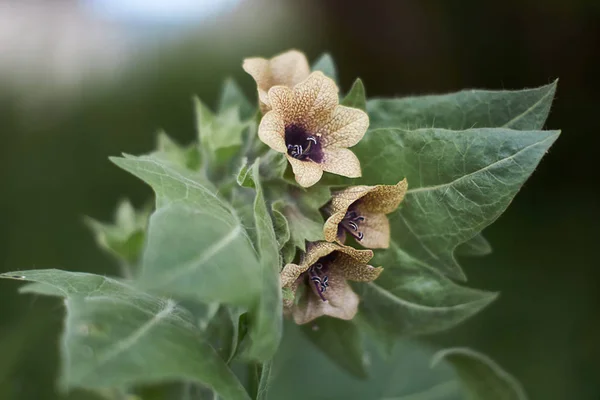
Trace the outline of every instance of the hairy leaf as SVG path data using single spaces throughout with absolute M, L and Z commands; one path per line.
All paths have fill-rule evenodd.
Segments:
M 141 254 L 145 237 L 145 231 L 151 209 L 147 207 L 137 212 L 128 200 L 121 200 L 118 205 L 115 215 L 115 222 L 112 224 L 103 223 L 87 216 L 84 221 L 94 234 L 97 243 L 100 248 L 106 251 L 121 261 L 129 265 L 133 265 L 137 263 Z
M 560 131 L 522 131 L 483 128 L 460 131 L 451 131 L 440 129 L 423 129 L 412 131 L 397 129 L 380 129 L 372 131 L 353 149 L 363 162 L 363 177 L 358 181 L 367 184 L 393 184 L 403 177 L 407 177 L 409 189 L 400 209 L 389 216 L 392 226 L 392 235 L 398 246 L 414 257 L 456 279 L 464 279 L 464 275 L 454 257 L 454 249 L 460 244 L 470 239 L 491 223 L 503 212 L 549 148 L 559 135 Z
M 366 91 L 361 79 L 357 78 L 353 84 L 353 85 L 348 93 L 344 98 L 341 103 L 342 105 L 346 106 L 360 109 L 366 112 Z
M 247 175 L 252 182 L 256 192 L 254 203 L 254 213 L 257 242 L 261 265 L 260 280 L 262 284 L 261 293 L 258 305 L 249 312 L 251 320 L 247 337 L 248 344 L 244 356 L 248 358 L 265 362 L 271 359 L 277 350 L 282 334 L 282 301 L 279 277 L 281 262 L 279 255 L 279 246 L 275 234 L 272 221 L 266 205 L 261 183 L 259 171 L 260 159 L 254 162 Z
M 125 159 L 113 158 L 113 162 L 142 179 L 152 186 L 157 195 L 157 210 L 151 217 L 148 232 L 148 238 L 138 281 L 141 286 L 159 290 L 173 296 L 193 298 L 205 302 L 223 302 L 232 304 L 249 305 L 253 303 L 261 288 L 259 263 L 255 252 L 242 224 L 230 205 L 222 200 L 208 188 L 184 171 L 178 171 L 150 157 L 130 157 Z
M 214 170 L 216 167 L 227 164 L 231 164 L 233 157 L 240 149 L 243 143 L 243 134 L 247 127 L 247 123 L 240 120 L 239 112 L 239 108 L 235 107 L 228 108 L 220 114 L 214 114 L 197 98 L 195 98 L 196 116 L 196 122 L 200 147 L 202 153 L 203 167 L 210 167 Z
M 302 189 L 294 187 L 289 187 L 287 192 L 277 196 L 273 195 L 272 198 L 280 198 L 272 204 L 273 210 L 278 212 L 287 219 L 290 235 L 291 242 L 297 247 L 304 251 L 306 241 L 314 241 L 323 240 L 323 228 L 324 220 L 319 210 L 323 206 L 330 200 L 331 196 L 330 189 L 324 186 L 315 186 L 308 189 Z
M 386 358 L 381 357 L 375 352 L 371 343 L 367 342 L 364 359 L 369 378 L 363 379 L 354 377 L 334 362 L 299 333 L 299 327 L 290 325 L 286 329 L 286 334 L 280 350 L 273 363 L 272 370 L 272 385 L 267 399 L 303 400 L 307 399 L 316 400 L 342 399 L 349 400 L 398 400 L 402 399 L 453 400 L 462 399 L 459 386 L 452 368 L 443 364 L 440 369 L 430 369 L 431 350 L 411 341 L 399 341 Z M 329 342 L 322 345 L 336 346 L 335 342 L 343 339 L 332 335 Z
M 367 379 L 367 369 L 363 346 L 363 339 L 357 327 L 353 322 L 329 317 L 322 317 L 309 324 L 302 325 L 301 329 L 305 336 L 335 363 L 348 372 L 358 378 Z
M 94 389 L 160 382 L 167 380 L 191 380 L 211 387 L 225 399 L 249 399 L 241 384 L 210 345 L 205 341 L 189 313 L 174 302 L 148 295 L 123 282 L 97 275 L 56 270 L 33 270 L 4 273 L 0 275 L 4 278 L 19 277 L 23 280 L 36 282 L 53 287 L 63 295 L 67 312 L 61 347 L 63 362 L 60 383 L 65 388 L 81 387 Z
M 361 298 L 359 319 L 363 323 L 367 324 L 370 330 L 388 346 L 400 337 L 434 333 L 448 329 L 460 323 L 480 311 L 496 298 L 497 294 L 459 286 L 440 273 L 424 265 L 398 248 L 393 242 L 391 248 L 383 252 L 377 252 L 372 265 L 383 265 L 385 269 L 378 279 L 369 283 L 359 283 L 354 285 Z
M 200 158 L 200 153 L 195 143 L 184 147 L 174 141 L 164 132 L 159 132 L 157 137 L 156 150 L 150 154 L 154 157 L 171 163 L 179 167 L 195 171 L 199 169 L 201 161 Z
M 461 256 L 484 256 L 489 254 L 492 252 L 492 248 L 490 244 L 481 233 L 477 235 L 465 242 L 457 246 L 455 254 Z
M 312 71 L 321 71 L 327 76 L 332 79 L 338 84 L 338 80 L 337 69 L 335 63 L 332 57 L 329 53 L 324 53 L 312 64 Z
M 438 364 L 443 360 L 451 364 L 455 369 L 466 391 L 468 400 L 526 400 L 527 397 L 520 383 L 511 375 L 505 371 L 496 363 L 488 357 L 482 354 L 467 348 L 451 348 L 439 352 L 435 354 L 432 360 L 432 367 Z
M 410 130 L 422 128 L 439 128 L 457 130 L 490 127 L 501 127 L 519 130 L 534 130 L 542 128 L 549 112 L 556 89 L 557 81 L 539 88 L 511 91 L 467 90 L 449 94 L 411 97 L 392 99 L 370 99 L 367 103 L 367 108 L 370 119 L 370 128 L 400 128 Z
M 256 109 L 252 105 L 236 82 L 230 78 L 224 82 L 217 110 L 219 113 L 223 113 L 230 109 L 239 109 L 239 113 L 242 120 L 246 120 L 252 117 Z

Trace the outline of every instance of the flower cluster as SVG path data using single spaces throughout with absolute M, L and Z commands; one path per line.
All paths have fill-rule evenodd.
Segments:
M 253 58 L 244 60 L 243 69 L 256 80 L 260 108 L 263 114 L 258 130 L 259 139 L 275 151 L 284 154 L 291 166 L 297 183 L 304 188 L 315 185 L 325 172 L 356 178 L 361 176 L 360 161 L 349 148 L 357 144 L 365 136 L 369 123 L 368 114 L 361 110 L 340 105 L 336 83 L 319 71 L 311 72 L 307 59 L 302 53 L 292 50 L 269 59 Z M 304 324 L 324 315 L 349 320 L 357 314 L 359 299 L 347 281 L 370 282 L 379 276 L 384 268 L 368 265 L 373 256 L 373 249 L 388 248 L 390 240 L 390 225 L 386 215 L 397 209 L 407 191 L 407 183 L 404 179 L 395 185 L 352 186 L 333 193 L 331 201 L 321 210 L 327 217 L 323 230 L 324 241 L 308 243 L 298 263 L 287 264 L 281 272 L 281 284 L 286 294 L 284 301 L 284 312 L 292 317 L 297 324 Z M 361 250 L 345 245 L 348 235 L 367 250 Z

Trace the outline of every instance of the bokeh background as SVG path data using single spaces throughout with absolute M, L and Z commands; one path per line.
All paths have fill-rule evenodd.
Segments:
M 533 400 L 596 400 L 600 398 L 600 263 L 597 259 L 600 217 L 598 151 L 600 143 L 599 101 L 600 45 L 600 3 L 596 0 L 507 0 L 500 2 L 463 1 L 221 0 L 176 1 L 98 0 L 0 0 L 0 271 L 51 267 L 116 275 L 117 265 L 96 247 L 81 218 L 85 215 L 108 221 L 119 198 L 127 197 L 140 206 L 152 195 L 148 188 L 107 161 L 107 156 L 151 151 L 157 129 L 164 129 L 183 144 L 194 140 L 192 93 L 214 105 L 222 80 L 233 76 L 252 97 L 253 81 L 240 70 L 242 57 L 269 56 L 292 47 L 303 50 L 312 59 L 329 50 L 338 64 L 342 88 L 347 90 L 356 76 L 363 78 L 369 96 L 411 95 L 450 92 L 466 88 L 511 89 L 539 86 L 560 78 L 556 99 L 546 127 L 564 131 L 506 213 L 484 232 L 495 250 L 489 257 L 463 260 L 471 286 L 503 292 L 499 300 L 482 313 L 451 331 L 426 339 L 437 345 L 466 345 L 487 353 L 521 380 Z M 17 295 L 15 282 L 0 281 L 0 399 L 59 399 L 53 388 L 58 359 L 57 343 L 63 311 L 58 300 Z M 84 393 L 74 393 L 69 398 L 87 398 Z

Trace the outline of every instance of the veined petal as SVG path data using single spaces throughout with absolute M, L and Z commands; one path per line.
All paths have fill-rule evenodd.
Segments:
M 308 269 L 312 265 L 316 263 L 321 257 L 324 257 L 335 251 L 339 250 L 341 246 L 337 244 L 323 241 L 319 241 L 317 242 L 312 242 L 308 243 L 306 247 L 306 251 L 303 255 L 301 259 L 300 264 L 304 266 Z
M 354 146 L 362 139 L 369 125 L 369 119 L 367 113 L 359 109 L 342 106 L 337 106 L 331 116 L 331 119 L 325 124 L 319 127 L 315 134 L 321 135 L 323 147 L 341 147 L 345 148 Z
M 307 60 L 303 53 L 296 50 L 292 50 L 278 55 L 269 60 L 262 58 L 249 58 L 244 60 L 243 65 L 243 69 L 255 79 L 261 108 L 264 113 L 272 108 L 267 94 L 271 86 L 280 85 L 292 87 L 301 82 L 309 76 L 310 72 L 310 68 Z
M 281 153 L 285 153 L 287 150 L 285 142 L 285 127 L 284 122 L 280 114 L 273 110 L 266 113 L 261 120 L 258 130 L 258 135 L 262 142 L 266 144 L 274 150 Z
M 284 125 L 288 125 L 294 122 L 295 108 L 294 110 L 295 104 L 292 90 L 285 86 L 274 86 L 269 89 L 268 93 L 269 101 L 273 111 L 276 111 L 282 118 Z
M 323 151 L 323 160 L 321 164 L 322 168 L 324 171 L 352 178 L 356 178 L 361 176 L 360 162 L 356 156 L 351 150 L 343 148 L 325 148 Z
M 359 298 L 352 290 L 350 286 L 346 281 L 341 270 L 332 269 L 329 275 L 329 286 L 326 292 L 327 297 L 327 301 L 323 301 L 320 297 L 311 290 L 307 291 L 306 294 L 294 308 L 292 313 L 294 320 L 297 324 L 304 324 L 324 315 L 346 320 L 350 320 L 356 315 L 358 308 Z
M 373 187 L 361 185 L 362 186 L 353 186 L 337 192 L 332 193 L 332 199 L 327 207 L 327 211 L 330 215 L 324 225 L 324 239 L 331 242 L 341 239 L 338 236 L 338 225 L 344 218 L 350 205 L 370 191 Z M 339 242 L 343 244 L 343 240 Z
M 358 207 L 359 210 L 365 210 L 363 212 L 388 214 L 396 210 L 406 194 L 408 184 L 405 178 L 396 185 L 379 185 L 375 186 L 366 194 L 362 197 Z
M 359 242 L 364 247 L 372 249 L 384 248 L 388 248 L 390 243 L 390 224 L 386 215 L 382 213 L 374 213 L 366 212 L 361 215 L 366 219 L 360 224 L 360 229 L 364 236 Z
M 299 265 L 291 263 L 285 266 L 281 272 L 280 275 L 281 286 L 285 288 L 286 287 L 291 287 L 298 278 L 303 272 L 307 271 L 310 265 Z
M 294 122 L 302 125 L 310 132 L 316 132 L 320 126 L 325 125 L 331 118 L 331 116 L 339 102 L 338 95 L 338 89 L 334 81 L 326 76 L 319 70 L 310 74 L 308 78 L 293 88 L 294 98 Z
M 310 161 L 302 161 L 289 156 L 286 152 L 286 156 L 292 167 L 295 177 L 297 183 L 303 187 L 308 187 L 312 186 L 320 180 L 323 174 L 323 170 L 320 165 L 314 162 Z

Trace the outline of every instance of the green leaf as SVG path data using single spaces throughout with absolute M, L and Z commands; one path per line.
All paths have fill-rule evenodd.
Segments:
M 534 130 L 542 128 L 549 112 L 556 89 L 557 81 L 538 88 L 512 91 L 467 90 L 450 94 L 412 97 L 393 99 L 370 99 L 367 103 L 371 129 L 382 128 L 400 128 L 411 130 L 422 128 L 441 128 L 459 130 L 473 128 L 498 127 L 509 128 L 517 130 Z
M 408 341 L 397 342 L 386 358 L 381 357 L 374 351 L 372 343 L 366 342 L 365 363 L 368 369 L 368 380 L 357 378 L 348 373 L 307 340 L 299 331 L 299 326 L 286 325 L 284 341 L 273 363 L 272 370 L 272 383 L 268 398 L 274 400 L 284 399 L 289 400 L 326 400 L 333 399 L 356 400 L 457 400 L 462 399 L 454 371 L 447 364 L 433 370 L 429 367 L 432 351 L 416 342 Z M 343 339 L 332 335 L 332 340 Z
M 478 234 L 471 239 L 459 245 L 456 249 L 455 254 L 462 256 L 483 256 L 488 255 L 492 252 L 492 248 L 490 244 L 484 236 L 480 234 Z
M 254 213 L 258 251 L 260 256 L 261 270 L 260 276 L 262 284 L 261 296 L 258 304 L 249 314 L 251 321 L 246 339 L 248 344 L 244 356 L 250 359 L 262 361 L 267 361 L 271 359 L 277 350 L 282 334 L 282 301 L 279 274 L 281 267 L 281 261 L 279 255 L 279 246 L 275 234 L 272 221 L 267 208 L 261 184 L 259 171 L 260 159 L 257 159 L 250 169 L 251 174 L 247 174 L 250 178 L 256 191 L 256 196 L 254 202 Z
M 156 158 L 170 162 L 180 167 L 195 171 L 199 169 L 201 161 L 200 158 L 200 154 L 195 143 L 184 147 L 180 145 L 170 138 L 166 133 L 161 131 L 157 136 L 156 151 L 150 154 Z
M 312 71 L 321 71 L 327 76 L 332 79 L 338 84 L 338 80 L 337 69 L 335 63 L 332 57 L 329 53 L 324 53 L 312 64 Z
M 400 337 L 435 333 L 449 329 L 477 313 L 497 298 L 497 294 L 460 286 L 438 272 L 421 263 L 398 248 L 393 242 L 389 250 L 376 253 L 372 265 L 384 265 L 384 270 L 376 281 L 368 283 L 358 283 L 353 286 L 361 298 L 359 320 L 368 326 L 370 331 L 387 344 L 393 343 Z
M 157 209 L 150 219 L 147 241 L 138 283 L 146 288 L 159 290 L 178 297 L 186 297 L 206 302 L 222 302 L 230 304 L 251 305 L 261 289 L 260 273 L 261 269 L 252 245 L 237 215 L 230 206 L 200 182 L 194 180 L 194 176 L 177 170 L 151 157 L 130 157 L 125 159 L 113 158 L 113 162 L 153 186 L 157 199 Z
M 139 291 L 126 283 L 98 275 L 54 270 L 33 270 L 4 273 L 0 277 L 22 276 L 22 280 L 37 282 L 52 286 L 63 293 L 67 312 L 61 347 L 63 361 L 60 382 L 64 388 L 78 387 L 95 389 L 154 383 L 169 380 L 191 380 L 211 387 L 225 399 L 249 399 L 241 384 L 213 349 L 203 338 L 193 322 L 191 315 L 173 301 L 155 297 Z
M 149 206 L 137 212 L 128 200 L 124 199 L 119 202 L 115 215 L 115 222 L 112 224 L 103 223 L 87 216 L 84 221 L 94 234 L 97 243 L 99 247 L 120 260 L 132 266 L 137 263 L 141 254 L 145 238 L 145 230 L 148 222 L 148 218 L 151 211 Z
M 229 78 L 224 82 L 218 106 L 218 113 L 223 113 L 230 109 L 238 109 L 242 120 L 246 120 L 252 117 L 256 110 L 252 105 L 236 82 L 233 79 Z
M 407 131 L 399 129 L 380 129 L 369 132 L 366 136 L 353 150 L 363 162 L 362 167 L 363 177 L 357 181 L 364 184 L 395 184 L 403 177 L 407 178 L 409 189 L 400 209 L 389 216 L 392 226 L 392 237 L 401 248 L 414 257 L 456 279 L 464 279 L 464 275 L 454 257 L 454 249 L 460 244 L 472 238 L 501 215 L 552 144 L 559 136 L 560 131 L 522 131 L 483 128 L 460 131 L 451 131 L 439 129 L 422 129 L 415 131 Z
M 273 208 L 272 204 L 272 213 L 274 229 L 280 251 L 291 238 L 289 225 L 286 217 L 279 211 Z
M 240 120 L 238 107 L 229 108 L 215 116 L 198 98 L 194 98 L 196 113 L 196 123 L 202 158 L 205 161 L 204 166 L 219 166 L 231 163 L 233 157 L 241 148 L 243 141 L 243 134 L 249 124 Z
M 361 79 L 357 78 L 354 83 L 351 89 L 342 101 L 341 104 L 345 106 L 356 108 L 366 111 L 366 92 L 363 84 Z
M 305 241 L 314 241 L 323 240 L 323 228 L 324 220 L 319 210 L 323 206 L 331 199 L 331 193 L 329 188 L 324 186 L 316 186 L 308 189 L 304 189 L 288 186 L 288 191 L 276 196 L 271 197 L 279 199 L 272 204 L 273 210 L 277 211 L 287 219 L 290 235 L 290 239 L 293 245 L 305 251 Z
M 496 363 L 488 357 L 482 354 L 467 348 L 451 348 L 439 352 L 435 354 L 432 360 L 432 367 L 438 364 L 443 360 L 449 362 L 455 369 L 467 393 L 467 400 L 527 400 L 525 392 L 519 382 L 511 375 L 505 371 Z
M 260 372 L 260 376 L 258 388 L 256 398 L 256 400 L 267 400 L 268 396 L 268 392 L 271 384 L 272 375 L 271 373 L 272 365 L 272 361 L 261 364 Z
M 329 317 L 321 317 L 312 323 L 300 326 L 302 331 L 306 337 L 336 364 L 357 378 L 363 379 L 367 379 L 367 367 L 365 361 L 363 345 L 363 339 L 357 327 L 353 322 Z

